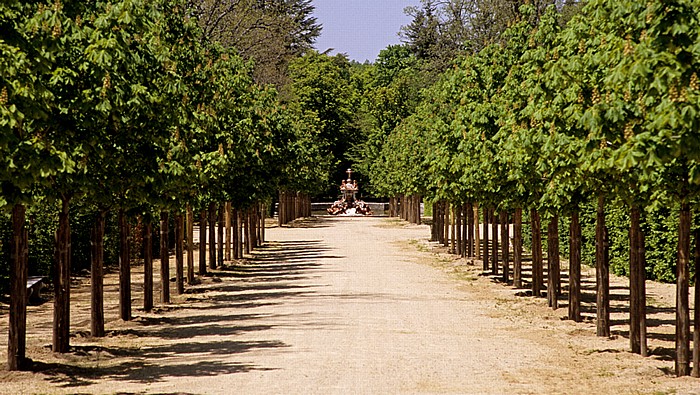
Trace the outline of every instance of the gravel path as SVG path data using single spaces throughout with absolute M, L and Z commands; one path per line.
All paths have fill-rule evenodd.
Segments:
M 699 393 L 697 379 L 673 379 L 668 368 L 673 366 L 664 353 L 646 359 L 626 352 L 628 340 L 621 336 L 605 339 L 597 338 L 589 311 L 586 322 L 578 324 L 560 319 L 566 310 L 550 311 L 542 299 L 517 297 L 517 291 L 479 275 L 480 261 L 471 266 L 464 260 L 440 254 L 427 241 L 428 227 L 411 225 L 385 218 L 340 217 L 302 221 L 296 228 L 268 228 L 266 245 L 252 259 L 228 265 L 182 295 L 173 297 L 173 303 L 148 313 L 135 309 L 133 322 L 117 320 L 116 275 L 108 275 L 105 286 L 108 336 L 100 340 L 86 336 L 89 325 L 89 284 L 83 283 L 73 291 L 71 354 L 56 355 L 49 352 L 51 303 L 29 308 L 28 355 L 36 361 L 33 372 L 0 372 L 0 394 L 36 393 L 205 394 L 481 394 Z M 142 268 L 135 267 L 133 274 L 135 307 L 140 303 L 139 284 Z M 7 332 L 6 310 L 1 310 L 0 335 Z

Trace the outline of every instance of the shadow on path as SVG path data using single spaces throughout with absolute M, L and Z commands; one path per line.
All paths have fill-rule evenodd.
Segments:
M 317 295 L 324 285 L 308 285 L 318 276 L 314 271 L 324 270 L 322 260 L 342 258 L 331 254 L 333 250 L 317 240 L 271 242 L 255 251 L 250 259 L 234 262 L 211 272 L 211 279 L 187 289 L 188 303 L 160 308 L 161 315 L 152 314 L 134 318 L 126 329 L 108 331 L 107 337 L 95 344 L 74 345 L 62 361 L 49 363 L 34 361 L 31 369 L 46 376 L 45 380 L 60 387 L 67 388 L 88 387 L 99 382 L 116 381 L 147 383 L 166 381 L 168 377 L 200 377 L 275 369 L 230 360 L 230 356 L 239 355 L 258 350 L 290 348 L 290 345 L 276 339 L 257 336 L 255 341 L 241 339 L 241 335 L 248 333 L 264 333 L 276 327 L 276 322 L 299 322 L 298 326 L 309 326 L 308 321 L 277 315 L 272 312 L 250 312 L 257 308 L 285 304 L 290 299 Z

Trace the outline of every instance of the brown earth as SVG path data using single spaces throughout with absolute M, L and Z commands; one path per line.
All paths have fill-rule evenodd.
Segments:
M 627 278 L 611 278 L 612 339 L 595 337 L 594 271 L 584 270 L 584 323 L 566 321 L 566 286 L 559 311 L 546 308 L 546 299 L 532 298 L 481 273 L 480 261 L 467 261 L 447 254 L 445 249 L 427 241 L 429 227 L 410 225 L 387 218 L 315 218 L 297 223 L 292 227 L 267 229 L 268 243 L 247 260 L 228 263 L 173 300 L 149 313 L 136 309 L 141 303 L 142 267 L 133 266 L 134 320 L 127 322 L 118 321 L 117 274 L 109 274 L 105 280 L 107 336 L 99 340 L 89 336 L 89 279 L 78 278 L 72 291 L 71 353 L 60 355 L 50 352 L 52 303 L 29 307 L 27 356 L 34 360 L 31 372 L 0 371 L 0 394 L 146 393 L 151 394 L 363 393 L 544 394 L 700 394 L 700 379 L 673 377 L 674 286 L 648 282 L 650 358 L 627 353 Z M 0 306 L 0 337 L 7 339 L 7 305 Z M 6 347 L 0 350 L 0 361 L 6 361 Z

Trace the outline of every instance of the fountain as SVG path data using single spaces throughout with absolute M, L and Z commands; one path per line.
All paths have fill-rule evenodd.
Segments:
M 356 180 L 352 180 L 352 170 L 348 169 L 346 172 L 348 176 L 347 180 L 343 180 L 341 183 L 340 188 L 341 195 L 339 200 L 335 201 L 331 207 L 327 209 L 327 212 L 332 215 L 372 215 L 372 212 L 369 206 L 363 201 L 357 198 L 357 193 L 360 191 Z

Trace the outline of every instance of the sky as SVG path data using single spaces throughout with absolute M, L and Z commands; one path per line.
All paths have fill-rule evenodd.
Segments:
M 331 54 L 344 53 L 351 59 L 362 63 L 366 60 L 373 62 L 380 51 L 389 45 L 401 43 L 398 33 L 401 26 L 410 23 L 411 19 L 402 12 L 406 6 L 418 6 L 421 0 L 314 0 L 315 16 L 322 27 L 322 32 L 315 45 L 316 49 L 321 53 L 332 47 Z

